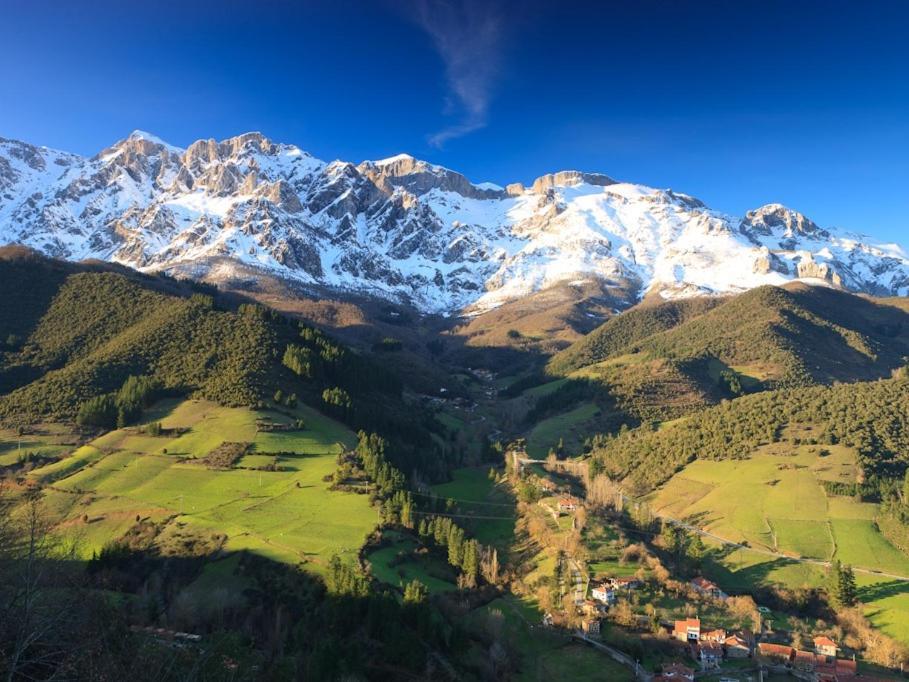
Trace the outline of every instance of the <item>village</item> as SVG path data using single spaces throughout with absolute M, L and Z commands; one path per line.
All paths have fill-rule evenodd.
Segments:
M 530 461 L 520 450 L 512 452 L 511 465 L 516 489 L 525 502 L 523 506 L 526 527 L 540 544 L 556 554 L 558 594 L 546 593 L 546 580 L 532 582 L 538 602 L 549 607 L 542 620 L 544 627 L 572 630 L 576 637 L 626 665 L 637 679 L 673 681 L 701 679 L 723 682 L 791 678 L 822 682 L 886 679 L 860 670 L 855 653 L 836 640 L 829 624 L 816 620 L 813 632 L 793 632 L 777 625 L 782 618 L 747 595 L 729 595 L 712 579 L 698 573 L 683 579 L 679 576 L 696 568 L 692 565 L 665 566 L 659 555 L 666 555 L 665 537 L 633 527 L 657 526 L 644 508 L 634 506 L 617 489 L 597 490 L 579 483 L 584 473 L 571 461 Z M 663 527 L 667 537 L 680 530 Z M 691 543 L 700 546 L 699 537 Z

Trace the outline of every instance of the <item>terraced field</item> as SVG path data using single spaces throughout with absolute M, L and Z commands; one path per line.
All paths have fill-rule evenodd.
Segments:
M 100 437 L 57 462 L 32 471 L 29 476 L 50 485 L 44 501 L 62 534 L 79 538 L 81 552 L 87 556 L 126 531 L 138 518 L 171 519 L 171 524 L 203 537 L 226 535 L 225 550 L 250 550 L 287 563 L 305 563 L 310 570 L 321 571 L 332 554 L 354 556 L 376 524 L 376 514 L 365 495 L 330 491 L 323 478 L 335 469 L 335 454 L 354 442 L 354 435 L 343 426 L 304 406 L 285 413 L 223 407 L 205 401 L 161 402 L 147 415 L 145 424 L 160 420 L 164 433 L 152 437 L 138 427 L 117 430 Z M 250 443 L 249 452 L 227 469 L 209 468 L 202 458 L 225 441 Z M 286 424 L 302 418 L 304 430 L 257 432 L 256 421 L 265 418 Z M 255 469 L 267 466 L 278 470 Z
M 692 462 L 650 498 L 654 511 L 659 514 L 689 521 L 720 537 L 752 547 L 731 551 L 713 542 L 716 551 L 711 568 L 712 576 L 731 591 L 748 591 L 761 584 L 780 584 L 792 587 L 825 585 L 827 579 L 824 567 L 760 553 L 773 550 L 789 557 L 840 561 L 870 571 L 909 577 L 909 558 L 887 542 L 874 526 L 875 504 L 858 502 L 852 498 L 827 495 L 821 481 L 853 482 L 856 476 L 855 455 L 849 448 L 837 446 L 793 445 L 785 442 L 759 448 L 749 459 Z M 909 582 L 869 573 L 858 573 L 858 581 L 868 617 L 886 633 L 909 643 Z

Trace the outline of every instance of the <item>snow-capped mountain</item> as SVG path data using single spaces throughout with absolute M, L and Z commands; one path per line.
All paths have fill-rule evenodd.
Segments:
M 145 270 L 166 270 L 213 281 L 253 267 L 300 283 L 405 300 L 428 312 L 481 311 L 557 283 L 592 278 L 629 283 L 640 292 L 672 296 L 734 292 L 763 284 L 780 284 L 799 278 L 881 295 L 909 295 L 909 254 L 899 246 L 822 229 L 803 215 L 774 203 L 757 209 L 738 220 L 711 210 L 698 200 L 684 194 L 615 181 L 604 175 L 567 171 L 539 177 L 531 186 L 470 183 L 462 174 L 403 155 L 359 164 L 321 161 L 292 145 L 275 143 L 255 132 L 220 141 L 200 140 L 181 150 L 152 135 L 138 131 L 90 159 L 0 138 L 0 243 L 21 243 L 54 256 L 70 259 L 101 258 Z

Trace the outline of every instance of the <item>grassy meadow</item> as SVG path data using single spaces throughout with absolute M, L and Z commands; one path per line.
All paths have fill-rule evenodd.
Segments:
M 160 421 L 164 432 L 159 436 L 149 436 L 141 426 L 114 430 L 75 450 L 71 455 L 28 473 L 31 479 L 50 484 L 44 503 L 61 533 L 78 539 L 82 554 L 87 556 L 129 529 L 140 518 L 170 521 L 165 532 L 175 532 L 174 542 L 195 542 L 199 538 L 226 537 L 223 550 L 248 550 L 286 563 L 302 563 L 319 573 L 333 553 L 353 558 L 376 523 L 376 514 L 365 495 L 330 491 L 323 477 L 334 472 L 336 453 L 355 442 L 354 434 L 338 423 L 305 406 L 282 412 L 229 408 L 205 401 L 163 401 L 147 413 L 145 423 Z M 228 469 L 209 468 L 202 458 L 224 442 L 250 442 L 249 452 Z M 256 432 L 256 420 L 266 417 L 279 424 L 302 418 L 304 430 Z M 275 471 L 252 468 L 275 465 Z
M 762 554 L 758 550 L 770 550 L 792 557 L 827 561 L 838 560 L 867 571 L 909 576 L 909 558 L 894 547 L 879 533 L 873 521 L 877 505 L 845 497 L 827 495 L 821 481 L 854 482 L 858 473 L 854 451 L 842 446 L 795 444 L 784 442 L 759 447 L 749 458 L 719 461 L 698 460 L 685 467 L 649 498 L 656 514 L 687 520 L 710 532 L 748 547 L 732 551 L 712 543 L 716 550 L 709 572 L 726 588 L 744 593 L 761 584 L 781 584 L 789 587 L 820 586 L 827 582 L 825 567 Z M 909 582 L 861 571 L 857 576 L 862 601 L 870 620 L 887 634 L 909 643 Z
M 527 451 L 530 457 L 537 459 L 544 459 L 551 448 L 555 448 L 562 439 L 568 451 L 576 451 L 585 438 L 591 431 L 590 426 L 600 412 L 600 408 L 595 404 L 588 401 L 567 412 L 555 415 L 539 421 L 530 431 L 527 436 Z
M 462 519 L 470 529 L 472 536 L 482 543 L 505 548 L 513 541 L 515 525 L 513 507 L 513 500 L 503 485 L 490 480 L 488 473 L 489 469 L 482 467 L 472 467 L 455 470 L 452 474 L 452 481 L 432 486 L 432 492 L 436 495 L 454 500 L 459 513 L 468 517 L 477 516 L 502 517 L 493 519 Z

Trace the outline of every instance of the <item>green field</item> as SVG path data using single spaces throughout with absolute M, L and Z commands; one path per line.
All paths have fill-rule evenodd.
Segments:
M 592 403 L 583 403 L 577 407 L 567 412 L 549 417 L 537 423 L 527 435 L 527 451 L 530 457 L 537 459 L 544 459 L 550 449 L 556 447 L 561 438 L 568 449 L 576 448 L 591 430 L 584 427 L 600 413 L 599 407 Z
M 551 394 L 560 388 L 568 382 L 568 378 L 560 378 L 528 389 L 523 392 L 523 395 L 536 399 Z
M 87 556 L 127 530 L 138 516 L 168 520 L 201 537 L 227 536 L 224 550 L 248 550 L 288 563 L 305 562 L 310 569 L 321 572 L 332 553 L 354 557 L 376 523 L 376 514 L 365 495 L 329 491 L 323 477 L 335 471 L 335 454 L 355 441 L 348 429 L 307 407 L 299 407 L 289 414 L 224 407 L 205 401 L 167 401 L 150 410 L 145 422 L 160 420 L 164 429 L 187 429 L 153 438 L 134 427 L 112 431 L 59 461 L 29 473 L 30 478 L 54 485 L 45 494 L 45 505 L 62 534 L 79 538 L 81 552 Z M 251 452 L 228 470 L 213 470 L 199 460 L 224 441 L 252 442 Z M 280 423 L 303 418 L 305 431 L 256 432 L 256 420 L 267 416 Z M 257 466 L 274 460 L 273 452 L 285 453 L 278 460 L 280 471 L 257 471 L 236 466 Z
M 7 466 L 15 464 L 20 458 L 29 455 L 41 457 L 59 457 L 76 448 L 76 440 L 65 427 L 54 424 L 44 424 L 36 426 L 33 433 L 20 435 L 13 429 L 0 429 L 0 466 Z
M 762 448 L 748 459 L 716 461 L 698 460 L 687 466 L 651 497 L 652 507 L 657 514 L 690 521 L 723 538 L 791 556 L 840 561 L 864 569 L 909 577 L 909 558 L 890 544 L 876 529 L 873 520 L 877 505 L 858 502 L 849 497 L 826 496 L 821 480 L 854 482 L 856 471 L 854 453 L 845 447 L 778 444 Z M 718 548 L 709 570 L 713 577 L 731 591 L 747 592 L 759 584 L 781 584 L 792 588 L 826 584 L 825 570 L 820 566 L 769 556 L 745 548 L 733 551 Z M 909 643 L 909 582 L 861 572 L 857 575 L 868 618 L 886 633 Z
M 432 486 L 433 494 L 455 500 L 460 514 L 467 516 L 488 517 L 504 517 L 491 519 L 487 518 L 463 519 L 473 537 L 483 544 L 492 544 L 501 548 L 506 547 L 513 540 L 515 523 L 512 499 L 504 486 L 495 484 L 488 476 L 489 468 L 478 467 L 457 469 L 452 474 L 452 481 Z
M 367 557 L 370 565 L 372 574 L 377 580 L 403 589 L 404 585 L 414 580 L 420 581 L 433 593 L 456 590 L 456 576 L 450 566 L 438 557 L 418 554 L 414 552 L 418 545 L 414 539 L 389 531 L 383 537 L 390 543 L 369 553 Z

